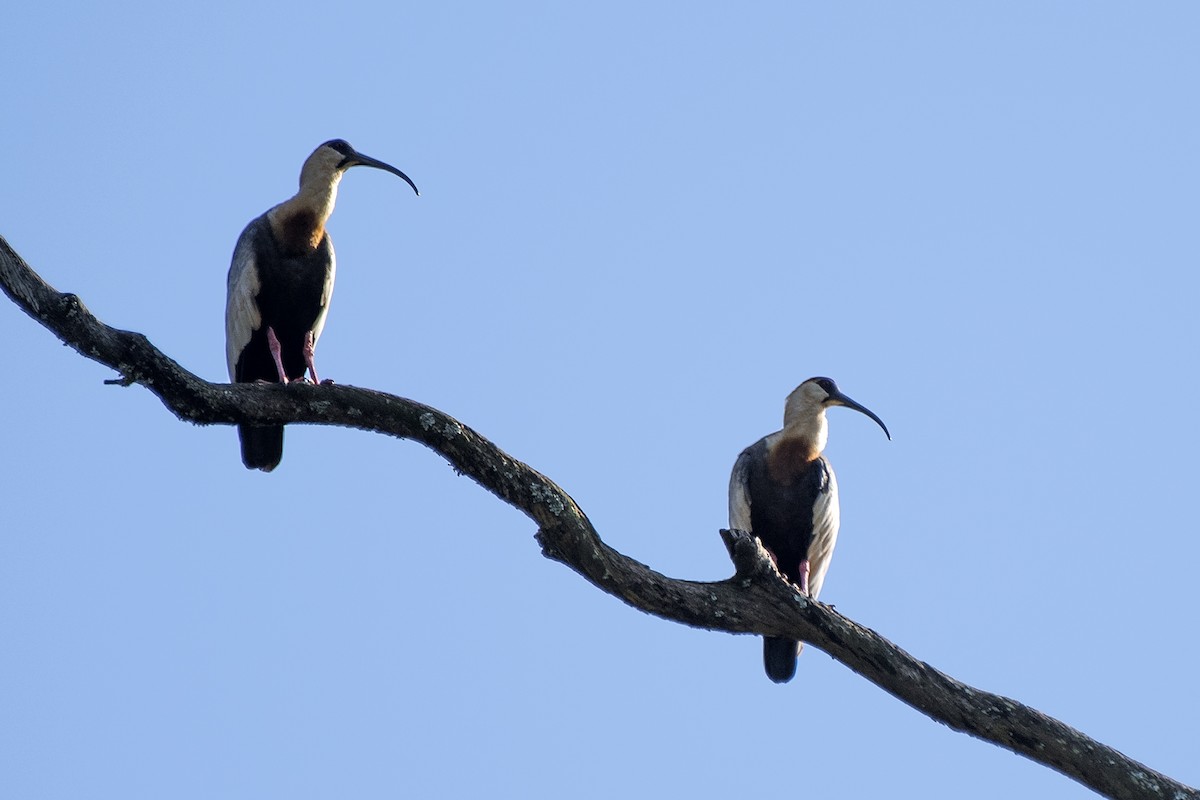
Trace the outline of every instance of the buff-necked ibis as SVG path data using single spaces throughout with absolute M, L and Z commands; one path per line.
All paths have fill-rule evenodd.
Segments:
M 344 172 L 352 166 L 368 166 L 387 171 L 402 178 L 419 194 L 415 185 L 400 169 L 355 151 L 345 140 L 336 139 L 323 143 L 306 159 L 301 170 L 299 192 L 247 224 L 237 242 L 227 280 L 226 337 L 228 370 L 232 382 L 303 382 L 307 371 L 314 383 L 320 382 L 314 364 L 314 349 L 324 326 L 335 281 L 335 254 L 325 226 L 334 208 L 338 185 Z M 272 471 L 282 459 L 283 426 L 238 426 L 243 462 L 247 468 Z
M 733 469 L 729 489 L 730 527 L 755 534 L 769 552 L 782 574 L 812 600 L 818 598 L 833 552 L 839 528 L 839 507 L 836 478 L 831 466 L 822 454 L 828 439 L 826 408 L 841 405 L 863 413 L 878 423 L 890 440 L 890 434 L 879 417 L 841 392 L 833 380 L 817 376 L 801 383 L 786 399 L 783 429 L 761 439 L 740 453 Z M 776 637 L 764 637 L 764 664 L 768 678 L 778 683 L 788 682 L 794 675 L 802 642 Z

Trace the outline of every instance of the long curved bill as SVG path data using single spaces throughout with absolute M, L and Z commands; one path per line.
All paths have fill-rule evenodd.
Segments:
M 839 391 L 829 399 L 835 403 L 857 411 L 867 416 L 876 422 L 882 429 L 889 440 L 891 439 L 890 433 L 882 420 L 874 413 L 865 407 Z
M 404 173 L 400 170 L 386 163 L 355 151 L 354 155 L 346 159 L 347 163 L 347 167 L 361 165 L 380 169 L 391 173 L 401 178 L 408 183 L 415 193 L 419 196 L 419 191 L 412 180 Z

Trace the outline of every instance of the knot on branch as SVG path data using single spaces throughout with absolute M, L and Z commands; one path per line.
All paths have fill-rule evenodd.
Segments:
M 90 316 L 89 312 L 79 296 L 73 293 L 59 293 L 59 299 L 63 306 L 63 312 L 68 318 L 81 312 Z
M 780 572 L 775 562 L 758 537 L 749 532 L 738 529 L 721 529 L 720 534 L 735 566 L 735 579 L 772 579 L 791 586 L 790 582 Z
M 535 535 L 535 539 L 541 548 L 544 557 L 551 560 L 570 565 L 570 563 L 566 556 L 560 549 L 555 546 L 554 541 L 555 537 L 552 532 L 544 528 L 539 528 Z

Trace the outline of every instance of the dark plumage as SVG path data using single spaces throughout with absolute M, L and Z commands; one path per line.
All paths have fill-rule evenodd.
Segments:
M 801 562 L 811 561 L 810 554 L 817 532 L 829 539 L 830 551 L 837 527 L 836 486 L 832 470 L 822 455 L 810 461 L 786 457 L 788 439 L 779 440 L 771 454 L 764 438 L 746 450 L 738 461 L 743 473 L 737 478 L 744 482 L 745 494 L 754 500 L 750 505 L 750 530 L 755 533 L 770 552 L 782 574 L 793 583 L 799 585 L 806 579 L 801 573 Z M 793 678 L 800 642 L 765 636 L 764 643 L 764 658 L 767 674 L 774 682 L 785 682 Z

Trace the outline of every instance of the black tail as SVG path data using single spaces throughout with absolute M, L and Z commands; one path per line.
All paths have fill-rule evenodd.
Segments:
M 777 683 L 786 683 L 792 679 L 796 670 L 797 660 L 802 644 L 798 641 L 774 637 L 764 637 L 764 664 L 766 673 L 771 680 Z
M 243 464 L 250 469 L 259 469 L 265 472 L 270 472 L 280 463 L 282 456 L 284 426 L 260 426 L 238 425 Z

